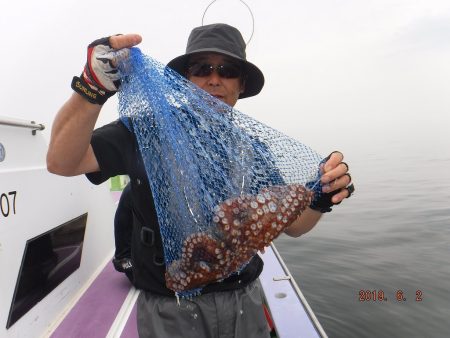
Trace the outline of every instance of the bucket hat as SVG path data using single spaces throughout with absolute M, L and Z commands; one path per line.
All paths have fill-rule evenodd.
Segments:
M 257 66 L 246 60 L 246 54 L 245 50 L 246 46 L 241 34 L 236 28 L 226 24 L 221 23 L 217 23 L 194 28 L 189 36 L 185 54 L 175 58 L 166 65 L 184 76 L 189 58 L 192 54 L 203 52 L 213 52 L 223 54 L 232 57 L 241 61 L 243 65 L 243 70 L 246 77 L 244 92 L 240 94 L 239 98 L 244 98 L 256 95 L 260 92 L 264 85 L 264 76 L 262 72 Z

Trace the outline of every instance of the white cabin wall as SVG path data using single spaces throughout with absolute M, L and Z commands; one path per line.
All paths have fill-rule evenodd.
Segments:
M 48 173 L 45 162 L 45 154 L 47 147 L 47 142 L 39 130 L 34 137 L 30 130 L 16 127 L 0 126 L 0 141 L 4 147 L 6 156 L 0 164 L 0 193 L 9 197 L 9 203 L 3 198 L 2 210 L 7 216 L 0 214 L 0 289 L 2 293 L 0 300 L 0 337 L 19 337 L 38 336 L 45 332 L 70 304 L 79 291 L 104 264 L 111 259 L 114 250 L 113 235 L 113 220 L 116 204 L 111 195 L 108 185 L 94 186 L 83 176 L 67 178 Z M 26 241 L 50 230 L 85 213 L 88 215 L 81 262 L 81 266 L 7 330 L 5 328 L 24 252 Z

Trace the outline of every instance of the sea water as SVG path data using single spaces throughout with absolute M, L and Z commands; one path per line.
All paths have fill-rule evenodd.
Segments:
M 310 233 L 295 239 L 282 235 L 275 244 L 329 337 L 450 337 L 450 140 L 444 124 L 428 133 L 421 128 L 406 132 L 397 130 L 359 138 L 343 149 L 353 159 L 349 164 L 356 188 L 355 196 L 334 208 L 333 212 L 324 216 L 320 223 Z

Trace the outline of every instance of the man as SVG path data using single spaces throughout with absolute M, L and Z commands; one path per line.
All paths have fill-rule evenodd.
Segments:
M 141 337 L 268 337 L 269 335 L 263 312 L 260 286 L 257 279 L 262 269 L 262 260 L 256 255 L 239 274 L 227 278 L 221 282 L 209 284 L 203 288 L 202 295 L 189 300 L 182 299 L 178 306 L 172 291 L 166 288 L 164 278 L 165 268 L 161 237 L 151 192 L 135 137 L 121 122 L 117 121 L 93 131 L 96 120 L 106 99 L 115 93 L 119 84 L 113 50 L 119 50 L 137 45 L 142 41 L 140 35 L 130 34 L 97 40 L 89 46 L 87 64 L 81 78 L 75 77 L 71 87 L 76 91 L 62 107 L 55 118 L 47 159 L 48 171 L 65 176 L 86 174 L 91 182 L 98 184 L 117 174 L 129 174 L 131 183 L 133 215 L 132 252 L 134 284 L 142 290 L 138 300 L 138 329 Z M 235 105 L 238 99 L 258 95 L 264 84 L 264 77 L 260 69 L 245 59 L 245 44 L 239 31 L 233 27 L 223 24 L 215 24 L 195 28 L 189 37 L 186 53 L 172 60 L 168 65 L 207 92 L 231 106 Z M 309 208 L 285 231 L 288 235 L 296 237 L 308 232 L 320 219 L 322 212 L 330 211 L 333 204 L 339 203 L 353 192 L 353 186 L 341 153 L 333 152 L 324 164 L 321 180 L 325 194 L 313 206 L 316 210 Z

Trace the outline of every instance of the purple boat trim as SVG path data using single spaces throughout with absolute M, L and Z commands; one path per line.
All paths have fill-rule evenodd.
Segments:
M 112 263 L 108 263 L 103 270 L 86 291 L 57 328 L 50 337 L 55 338 L 80 337 L 106 337 L 131 287 L 131 284 L 124 274 L 119 273 L 114 270 Z

